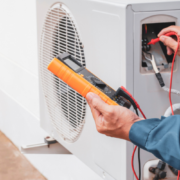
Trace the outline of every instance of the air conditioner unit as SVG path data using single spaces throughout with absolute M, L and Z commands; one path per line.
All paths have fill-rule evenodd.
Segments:
M 159 117 L 164 114 L 169 105 L 168 95 L 162 91 L 150 66 L 143 58 L 142 53 L 142 38 L 145 24 L 150 30 L 150 36 L 157 34 L 153 28 L 158 24 L 160 29 L 173 24 L 180 25 L 180 2 L 174 2 L 170 1 L 164 2 L 156 1 L 152 2 L 114 0 L 62 0 L 59 2 L 55 0 L 37 0 L 38 49 L 39 59 L 40 117 L 42 127 L 61 144 L 102 177 L 107 180 L 128 180 L 133 179 L 133 174 L 131 170 L 131 156 L 134 145 L 131 143 L 120 139 L 108 137 L 97 132 L 91 112 L 84 98 L 46 69 L 51 60 L 59 53 L 68 52 L 91 71 L 108 84 L 115 89 L 123 85 L 130 91 L 141 106 L 144 112 L 148 118 Z M 162 69 L 164 79 L 167 85 L 169 82 L 171 62 L 166 55 L 162 56 L 157 53 L 154 55 L 158 56 L 163 63 L 159 64 L 159 68 Z M 148 167 L 144 168 L 145 164 L 151 160 L 156 159 L 153 155 L 145 151 L 141 150 L 141 157 L 142 175 L 145 180 L 144 174 Z M 180 90 L 180 84 L 178 80 L 180 76 L 179 65 L 176 60 L 173 87 Z M 180 100 L 179 97 L 173 96 L 172 101 L 177 104 Z M 134 165 L 138 175 L 138 162 L 136 157 Z M 165 54 L 162 47 L 158 46 L 160 52 Z

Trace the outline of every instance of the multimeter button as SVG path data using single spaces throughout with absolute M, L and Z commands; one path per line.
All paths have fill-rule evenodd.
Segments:
M 98 88 L 104 89 L 106 86 L 107 85 L 100 80 L 94 77 L 92 77 L 91 80 L 95 86 L 100 87 Z

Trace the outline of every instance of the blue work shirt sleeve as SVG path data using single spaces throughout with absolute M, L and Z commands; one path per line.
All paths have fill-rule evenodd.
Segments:
M 166 117 L 168 118 L 162 117 L 161 119 L 153 118 L 155 119 L 150 119 L 139 121 L 133 124 L 130 130 L 129 135 L 130 140 L 136 145 L 145 150 L 152 153 L 153 154 L 158 158 L 162 160 L 175 168 L 180 170 L 180 115 L 173 115 L 175 116 Z

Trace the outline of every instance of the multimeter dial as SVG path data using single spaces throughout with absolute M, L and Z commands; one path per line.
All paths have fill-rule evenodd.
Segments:
M 104 90 L 106 94 L 111 94 L 112 92 L 110 88 L 106 87 Z

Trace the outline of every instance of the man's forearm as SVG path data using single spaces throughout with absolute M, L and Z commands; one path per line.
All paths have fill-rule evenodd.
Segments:
M 180 169 L 180 115 L 174 115 L 176 116 L 171 116 L 166 118 L 162 116 L 161 120 L 156 118 L 135 122 L 131 127 L 129 134 L 129 139 L 135 144 L 141 148 L 150 152 L 160 159 L 177 169 Z

